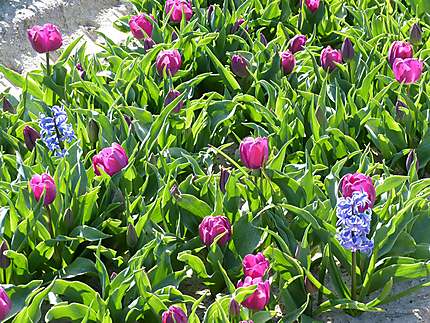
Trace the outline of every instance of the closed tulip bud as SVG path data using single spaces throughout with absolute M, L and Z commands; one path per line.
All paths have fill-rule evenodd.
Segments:
M 131 223 L 129 223 L 127 229 L 127 233 L 126 238 L 127 244 L 130 248 L 134 248 L 137 244 L 138 240 L 138 237 L 136 231 L 134 227 Z
M 156 59 L 156 67 L 159 75 L 163 77 L 163 71 L 165 70 L 167 75 L 169 75 L 173 76 L 178 72 L 181 67 L 182 63 L 182 59 L 181 55 L 177 49 L 172 49 L 174 50 L 167 50 L 161 51 L 158 55 Z
M 234 34 L 239 30 L 241 25 L 245 23 L 245 19 L 241 18 L 239 18 L 232 27 L 231 29 L 231 33 Z
M 211 4 L 208 8 L 207 11 L 207 16 L 208 24 L 210 24 L 213 18 L 214 11 L 215 9 L 214 5 Z
M 181 22 L 182 18 L 182 14 L 185 14 L 185 20 L 188 21 L 190 20 L 193 14 L 192 5 L 190 1 L 186 0 L 167 0 L 165 6 L 165 10 L 166 14 L 170 14 L 170 20 L 173 22 L 177 23 Z
M 132 123 L 132 119 L 129 115 L 125 114 L 123 115 L 125 120 L 129 127 L 131 127 Z
M 34 50 L 40 53 L 45 53 L 57 50 L 62 46 L 62 36 L 60 31 L 58 27 L 52 24 L 46 24 L 42 26 L 34 26 L 30 29 L 27 30 L 28 38 Z
M 399 100 L 396 103 L 395 110 L 396 108 L 396 120 L 401 121 L 402 121 L 405 115 L 405 112 L 401 110 L 403 109 L 401 108 L 407 109 L 407 105 L 403 102 Z
M 240 315 L 240 304 L 233 298 L 232 298 L 229 305 L 229 311 L 230 317 L 231 319 L 238 318 Z
M 11 310 L 12 306 L 12 302 L 8 296 L 5 290 L 1 287 L 0 288 L 0 321 L 3 321 L 7 316 Z
M 394 62 L 393 66 L 393 70 L 396 80 L 400 83 L 408 84 L 412 84 L 416 82 L 420 79 L 423 69 L 423 62 L 417 59 L 411 58 L 405 59 L 397 58 Z
M 128 165 L 128 158 L 126 153 L 123 147 L 117 143 L 113 143 L 111 147 L 107 147 L 101 150 L 98 154 L 93 157 L 92 162 L 95 174 L 97 175 L 101 175 L 100 170 L 102 170 L 110 176 L 112 176 L 119 172 Z
M 39 201 L 41 197 L 43 192 L 45 192 L 44 203 L 45 206 L 51 204 L 54 200 L 56 196 L 56 185 L 52 177 L 48 173 L 44 173 L 41 175 L 35 174 L 31 179 L 29 184 L 32 191 L 36 200 Z
M 255 138 L 248 137 L 243 139 L 240 145 L 240 156 L 243 163 L 247 168 L 252 169 L 258 169 L 264 166 L 265 163 L 268 159 L 269 153 L 268 142 L 267 138 L 263 137 L 259 137 Z
M 345 38 L 341 48 L 342 57 L 345 62 L 347 62 L 353 59 L 354 57 L 354 48 L 352 43 L 350 39 L 349 38 Z
M 28 150 L 32 151 L 34 148 L 36 144 L 37 139 L 41 138 L 40 137 L 40 133 L 36 130 L 33 128 L 29 126 L 25 126 L 23 130 L 24 141 L 26 146 Z
M 72 229 L 74 225 L 74 219 L 73 214 L 70 208 L 67 208 L 64 215 L 64 224 L 67 229 Z
M 10 263 L 10 259 L 4 254 L 5 252 L 6 251 L 10 249 L 6 240 L 3 240 L 2 244 L 0 246 L 0 266 L 1 268 L 5 268 L 9 267 Z
M 413 161 L 416 160 L 416 167 L 417 171 L 419 168 L 419 163 L 416 159 L 416 154 L 414 149 L 411 149 L 409 153 L 408 154 L 406 161 L 406 167 L 408 174 L 412 165 Z
M 413 47 L 409 43 L 401 41 L 394 41 L 391 45 L 388 52 L 388 60 L 390 65 L 392 66 L 397 58 L 407 59 L 408 58 L 412 58 L 413 54 Z
M 231 68 L 234 74 L 239 77 L 245 78 L 249 76 L 248 65 L 248 61 L 243 57 L 239 55 L 233 55 L 232 57 L 231 64 Z
M 151 49 L 155 46 L 155 43 L 153 39 L 149 37 L 147 38 L 145 38 L 143 42 L 145 51 L 149 51 Z
M 295 53 L 303 50 L 307 40 L 306 36 L 302 35 L 296 35 L 290 40 L 289 45 L 289 49 L 293 54 Z
M 342 62 L 342 54 L 339 50 L 333 49 L 329 46 L 322 50 L 320 58 L 321 64 L 324 70 L 331 72 L 332 71 L 337 67 L 335 63 L 341 64 Z
M 228 179 L 230 175 L 230 171 L 227 169 L 223 167 L 221 167 L 220 178 L 219 185 L 221 192 L 226 193 L 226 191 L 225 187 L 227 183 Z
M 288 50 L 280 53 L 281 63 L 282 69 L 284 74 L 288 75 L 289 74 L 293 71 L 296 63 L 294 55 Z
M 171 38 L 172 42 L 176 41 L 178 39 L 178 35 L 174 30 L 171 35 Z
M 181 95 L 182 94 L 178 91 L 173 89 L 169 91 L 166 97 L 164 102 L 164 106 L 166 106 L 168 105 Z M 185 102 L 181 101 L 174 107 L 173 112 L 178 113 L 182 108 Z
M 141 15 L 132 16 L 129 22 L 129 26 L 132 34 L 136 39 L 142 39 L 146 37 L 151 37 L 153 28 L 152 24 L 150 20 L 145 14 L 139 14 Z
M 266 38 L 263 33 L 260 33 L 260 42 L 265 46 L 267 46 L 268 42 Z
M 376 191 L 372 181 L 371 177 L 365 175 L 360 173 L 356 173 L 352 174 L 348 174 L 343 177 L 341 185 L 342 193 L 343 197 L 352 197 L 353 193 L 358 192 L 366 192 L 368 201 L 364 205 L 359 207 L 359 211 L 362 212 L 368 208 L 372 208 L 375 202 L 376 198 Z
M 418 23 L 414 23 L 411 28 L 410 33 L 410 40 L 412 44 L 417 45 L 421 43 L 422 41 L 422 31 Z
M 90 119 L 89 123 L 88 121 L 87 129 L 88 135 L 90 142 L 94 145 L 96 144 L 99 138 L 99 126 L 97 122 L 93 119 Z
M 111 273 L 110 278 L 111 281 L 117 277 L 117 273 L 115 271 Z
M 260 311 L 264 309 L 269 302 L 270 298 L 270 284 L 269 280 L 264 281 L 261 277 L 254 278 L 247 276 L 242 280 L 238 282 L 237 287 L 246 287 L 256 285 L 257 289 L 249 296 L 242 302 L 242 305 L 251 310 Z
M 184 312 L 180 307 L 176 306 L 170 306 L 168 310 L 164 311 L 162 315 L 162 323 L 186 323 L 188 322 L 188 318 Z
M 3 111 L 8 112 L 12 114 L 15 114 L 16 112 L 15 108 L 13 106 L 10 102 L 6 97 L 3 97 Z
M 200 238 L 203 244 L 210 246 L 219 235 L 223 236 L 218 240 L 218 244 L 222 246 L 226 244 L 231 238 L 232 232 L 230 223 L 227 217 L 223 216 L 206 216 L 201 222 L 199 226 L 199 232 Z
M 313 13 L 317 11 L 319 7 L 320 3 L 320 0 L 305 0 L 305 4 L 309 11 L 311 11 Z

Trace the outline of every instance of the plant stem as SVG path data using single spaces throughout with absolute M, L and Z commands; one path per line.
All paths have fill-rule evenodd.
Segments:
M 50 62 L 50 56 L 48 51 L 46 54 L 46 66 L 47 74 L 49 77 L 51 73 Z
M 46 205 L 45 208 L 47 212 L 48 218 L 48 229 L 51 235 L 51 238 L 54 238 L 54 232 L 52 220 L 51 213 L 49 205 Z
M 351 278 L 351 295 L 352 300 L 356 300 L 356 252 L 352 252 L 352 259 Z

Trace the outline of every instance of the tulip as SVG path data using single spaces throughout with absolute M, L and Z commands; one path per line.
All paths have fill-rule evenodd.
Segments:
M 422 41 L 422 31 L 418 23 L 414 23 L 411 28 L 410 33 L 410 42 L 415 45 L 419 45 Z
M 40 138 L 40 133 L 36 130 L 33 128 L 29 126 L 25 126 L 23 130 L 24 141 L 26 146 L 29 151 L 32 151 L 34 148 L 36 144 L 36 140 Z
M 178 39 L 178 35 L 174 30 L 171 35 L 171 41 L 173 42 L 177 40 Z
M 237 32 L 240 28 L 241 25 L 245 23 L 245 19 L 241 18 L 239 18 L 232 27 L 231 29 L 231 33 L 233 34 Z
M 176 198 L 180 197 L 181 194 L 177 185 L 178 184 L 173 184 L 173 185 L 170 190 L 170 193 L 172 197 Z
M 403 108 L 406 109 L 408 108 L 406 104 L 400 100 L 399 99 L 396 103 L 395 107 L 396 115 L 396 119 L 397 121 L 401 121 L 404 117 L 405 116 L 405 112 L 401 109 Z
M 45 190 L 44 205 L 46 206 L 52 203 L 56 196 L 56 186 L 54 181 L 52 177 L 47 173 L 43 173 L 41 176 L 37 174 L 33 175 L 30 181 L 30 187 L 35 197 L 36 201 L 39 201 L 42 194 Z
M 243 163 L 247 168 L 252 169 L 257 169 L 261 168 L 268 159 L 269 153 L 268 142 L 267 138 L 263 137 L 259 137 L 255 138 L 248 137 L 243 139 L 240 145 L 240 156 Z
M 367 194 L 368 202 L 363 206 L 359 207 L 359 211 L 362 212 L 368 208 L 372 208 L 375 202 L 376 198 L 376 191 L 372 181 L 371 177 L 365 175 L 360 173 L 356 173 L 352 174 L 348 174 L 344 176 L 341 184 L 341 188 L 343 197 L 352 197 L 354 192 L 364 192 Z
M 265 46 L 267 46 L 268 42 L 266 38 L 262 32 L 260 32 L 260 42 Z
M 199 232 L 200 238 L 203 244 L 210 246 L 219 235 L 223 236 L 218 240 L 218 244 L 222 246 L 226 244 L 231 238 L 232 233 L 231 229 L 231 225 L 227 217 L 223 216 L 206 216 L 201 222 L 199 226 Z
M 313 13 L 317 11 L 319 7 L 320 3 L 320 0 L 306 0 L 305 3 L 307 8 Z
M 401 83 L 410 84 L 414 83 L 419 80 L 423 70 L 423 64 L 421 60 L 411 58 L 407 59 L 403 59 L 397 58 L 394 62 L 393 66 L 393 70 L 396 80 Z
M 142 39 L 146 37 L 151 37 L 153 28 L 151 21 L 149 20 L 145 14 L 142 14 L 138 15 L 132 16 L 129 22 L 129 26 L 132 34 L 136 39 Z
M 240 316 L 240 304 L 233 298 L 232 298 L 229 305 L 229 309 L 230 319 L 235 318 Z
M 62 46 L 62 36 L 60 31 L 58 27 L 52 24 L 46 24 L 42 26 L 37 25 L 27 30 L 28 38 L 34 50 L 40 53 L 47 53 L 51 51 L 54 51 L 58 49 Z
M 149 37 L 145 38 L 143 42 L 145 51 L 147 51 L 154 47 L 155 45 L 155 43 L 153 39 Z
M 75 64 L 77 65 L 75 66 L 78 71 L 79 74 L 81 79 L 84 79 L 86 75 L 86 73 L 84 69 L 80 63 L 77 63 L 79 64 Z
M 12 307 L 12 302 L 8 296 L 5 290 L 1 287 L 0 288 L 0 321 L 2 321 L 6 318 Z
M 289 49 L 293 54 L 295 53 L 303 50 L 307 40 L 306 36 L 302 35 L 295 35 L 290 41 L 289 45 Z
M 165 10 L 166 14 L 170 14 L 170 19 L 172 22 L 179 23 L 182 19 L 182 11 L 185 15 L 186 22 L 190 20 L 193 14 L 192 5 L 188 0 L 167 0 L 165 6 Z
M 10 249 L 6 240 L 3 240 L 2 244 L 0 246 L 0 268 L 5 268 L 9 267 L 10 263 L 10 259 L 4 254 L 5 252 L 6 251 Z
M 294 69 L 296 63 L 295 60 L 293 53 L 288 50 L 287 51 L 281 52 L 280 55 L 281 59 L 281 63 L 284 74 L 290 74 Z
M 407 58 L 412 58 L 413 54 L 413 49 L 412 45 L 406 42 L 400 41 L 394 41 L 390 47 L 388 53 L 388 60 L 390 65 L 392 66 L 395 60 L 398 58 L 406 59 Z
M 336 67 L 336 63 L 342 63 L 342 54 L 339 50 L 333 49 L 329 46 L 322 50 L 320 58 L 321 61 L 321 65 L 325 71 L 333 71 Z
M 169 91 L 166 97 L 164 102 L 164 106 L 166 106 L 168 105 L 181 95 L 182 94 L 178 91 L 173 89 Z M 177 113 L 178 112 L 181 110 L 184 104 L 184 102 L 182 101 L 180 101 L 173 110 L 173 112 Z
M 123 114 L 125 120 L 128 126 L 131 127 L 132 123 L 132 119 L 129 115 L 125 114 Z
M 256 254 L 258 255 L 249 254 L 244 257 L 242 263 L 243 267 L 244 275 L 252 278 L 263 277 L 269 267 L 269 262 L 261 252 L 260 252 Z
M 239 77 L 245 78 L 249 75 L 248 66 L 248 61 L 243 57 L 239 55 L 233 55 L 232 57 L 231 64 L 231 68 L 234 74 Z
M 101 168 L 105 172 L 110 176 L 112 176 L 120 171 L 128 165 L 128 158 L 125 151 L 122 146 L 114 142 L 111 147 L 104 148 L 98 154 L 93 157 L 92 162 L 95 174 L 97 175 L 101 175 L 100 170 Z
M 226 193 L 226 191 L 225 187 L 227 183 L 228 179 L 230 175 L 230 171 L 227 169 L 223 167 L 221 167 L 220 179 L 219 184 L 221 192 Z
M 172 76 L 174 76 L 179 70 L 181 66 L 182 62 L 182 60 L 181 55 L 177 49 L 172 49 L 174 50 L 167 50 L 161 51 L 158 55 L 156 59 L 156 67 L 159 74 L 161 76 L 163 75 L 163 71 L 166 70 L 166 73 Z
M 186 315 L 182 309 L 180 307 L 176 306 L 170 306 L 169 309 L 162 313 L 162 323 L 187 323 L 188 319 Z
M 132 225 L 134 224 L 129 223 L 127 229 L 126 239 L 127 245 L 131 248 L 135 247 L 136 246 L 138 241 L 138 237 L 134 226 Z
M 3 97 L 3 111 L 8 112 L 12 114 L 15 114 L 16 112 L 15 108 L 13 106 L 10 102 L 6 97 Z
M 212 4 L 208 7 L 207 12 L 207 18 L 209 25 L 214 17 L 213 16 L 215 8 L 216 7 Z
M 416 154 L 414 149 L 411 149 L 409 153 L 408 154 L 406 161 L 406 167 L 408 174 L 409 172 L 413 162 L 416 158 Z M 417 159 L 416 162 L 416 169 L 419 169 L 419 163 Z
M 239 281 L 237 287 L 246 287 L 256 285 L 257 289 L 249 296 L 242 302 L 242 305 L 249 309 L 253 310 L 262 311 L 269 302 L 270 298 L 270 283 L 268 280 L 264 281 L 261 277 L 254 278 L 247 276 L 244 280 Z
M 342 45 L 341 50 L 342 57 L 345 62 L 347 62 L 353 59 L 354 57 L 354 48 L 352 43 L 350 39 L 346 37 Z
M 118 274 L 114 271 L 114 272 L 111 273 L 110 278 L 111 281 L 116 278 Z

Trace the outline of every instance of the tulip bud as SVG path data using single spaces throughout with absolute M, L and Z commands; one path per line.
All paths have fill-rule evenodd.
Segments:
M 90 119 L 89 123 L 88 121 L 87 129 L 88 135 L 90 141 L 94 146 L 97 142 L 99 137 L 99 126 L 97 122 L 93 119 Z
M 240 77 L 245 78 L 249 75 L 248 66 L 248 61 L 243 57 L 239 55 L 233 55 L 231 62 L 231 68 L 233 72 L 235 75 Z
M 354 57 L 354 48 L 352 43 L 350 39 L 349 38 L 345 38 L 341 48 L 342 57 L 345 62 L 347 62 L 353 59 Z
M 239 18 L 232 27 L 231 29 L 231 33 L 234 34 L 239 30 L 241 25 L 245 23 L 245 19 L 241 18 Z
M 308 293 L 310 294 L 314 294 L 319 291 L 318 290 L 316 286 L 309 280 L 307 276 L 305 276 L 304 281 L 305 288 Z
M 116 278 L 118 274 L 114 271 L 114 272 L 111 273 L 110 278 L 111 281 Z
M 295 36 L 290 40 L 289 45 L 289 49 L 293 54 L 295 53 L 303 50 L 305 45 L 306 45 L 307 40 L 306 36 L 300 34 Z
M 162 315 L 162 323 L 186 323 L 188 322 L 188 318 L 184 312 L 180 307 L 176 306 L 170 306 L 168 310 L 164 311 Z
M 148 37 L 149 38 L 144 39 L 143 44 L 144 42 L 144 47 L 145 51 L 147 51 L 151 49 L 151 48 L 155 46 L 155 43 L 153 39 Z
M 233 298 L 232 298 L 229 305 L 229 309 L 230 319 L 238 318 L 240 315 L 240 304 Z
M 146 37 L 151 37 L 153 28 L 152 24 L 149 18 L 144 14 L 139 14 L 141 15 L 132 16 L 129 22 L 129 26 L 132 34 L 136 39 L 142 39 Z
M 138 237 L 136 231 L 134 227 L 131 223 L 129 223 L 127 229 L 127 233 L 126 238 L 127 244 L 130 248 L 134 248 L 137 244 L 138 240 Z
M 163 71 L 165 70 L 167 75 L 169 75 L 173 76 L 178 72 L 181 67 L 182 63 L 182 59 L 181 55 L 177 49 L 172 49 L 174 50 L 164 50 L 160 52 L 157 56 L 156 61 L 156 67 L 159 75 L 163 77 Z
M 2 244 L 0 246 L 0 266 L 1 268 L 5 268 L 9 267 L 10 263 L 10 259 L 3 253 L 6 251 L 10 249 L 6 240 L 3 240 Z
M 399 121 L 403 120 L 405 113 L 401 108 L 407 109 L 407 105 L 401 101 L 399 99 L 396 103 L 395 110 L 396 108 L 396 120 Z
M 410 33 L 410 42 L 415 45 L 417 45 L 421 43 L 422 41 L 422 31 L 418 23 L 414 23 L 411 28 Z
M 223 167 L 221 167 L 220 179 L 219 184 L 221 192 L 225 193 L 226 191 L 225 187 L 227 182 L 230 175 L 230 171 L 227 169 Z
M 173 30 L 171 37 L 172 42 L 173 42 L 178 39 L 178 34 L 174 31 Z
M 166 106 L 170 104 L 172 102 L 179 96 L 182 94 L 178 91 L 173 89 L 171 90 L 170 90 L 166 96 L 164 103 L 164 106 Z M 177 113 L 178 112 L 181 110 L 184 104 L 184 102 L 182 101 L 180 101 L 173 110 L 173 112 Z
M 24 141 L 26 146 L 28 150 L 32 151 L 34 148 L 36 144 L 36 140 L 40 138 L 40 133 L 33 128 L 29 126 L 25 126 L 23 130 Z
M 311 11 L 313 13 L 317 11 L 319 7 L 320 3 L 320 0 L 305 0 L 305 4 L 309 11 Z
M 171 187 L 170 192 L 170 193 L 175 199 L 179 197 L 180 197 L 181 194 L 179 190 L 177 185 L 175 184 Z
M 207 12 L 207 16 L 208 24 L 210 24 L 213 18 L 214 10 L 215 8 L 213 4 L 212 4 L 208 7 Z
M 130 128 L 131 124 L 132 126 L 132 121 L 131 117 L 125 114 L 123 115 L 125 120 Z
M 268 42 L 266 38 L 263 33 L 260 33 L 260 42 L 265 46 L 267 46 Z
M 3 111 L 8 112 L 12 114 L 15 114 L 16 112 L 15 108 L 12 105 L 9 100 L 6 99 L 6 97 L 3 97 Z
M 74 219 L 73 214 L 70 208 L 67 208 L 64 215 L 64 224 L 67 229 L 72 229 L 74 224 Z
M 409 174 L 409 172 L 411 167 L 414 160 L 416 160 L 416 167 L 417 171 L 419 168 L 419 161 L 417 160 L 416 159 L 416 154 L 414 149 L 411 149 L 409 153 L 408 154 L 406 161 L 406 169 Z
M 296 63 L 295 60 L 294 54 L 293 54 L 288 50 L 280 53 L 282 70 L 283 70 L 283 73 L 287 75 L 291 73 L 294 69 Z

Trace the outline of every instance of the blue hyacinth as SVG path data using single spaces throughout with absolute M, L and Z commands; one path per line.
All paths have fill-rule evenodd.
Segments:
M 347 249 L 353 251 L 351 252 L 361 251 L 367 254 L 371 253 L 373 249 L 373 241 L 367 238 L 370 231 L 370 227 L 372 211 L 369 207 L 362 212 L 359 211 L 360 207 L 365 205 L 369 202 L 367 193 L 363 192 L 354 192 L 352 197 L 340 198 L 337 204 L 337 212 L 338 222 L 337 220 L 338 232 L 336 237 L 342 246 Z
M 43 141 L 51 152 L 52 150 L 56 156 L 62 157 L 66 154 L 66 150 L 63 143 L 66 141 L 70 143 L 75 138 L 75 134 L 71 125 L 72 124 L 67 123 L 67 115 L 63 107 L 57 106 L 51 107 L 52 117 L 41 114 L 39 124 L 41 128 L 41 136 Z

